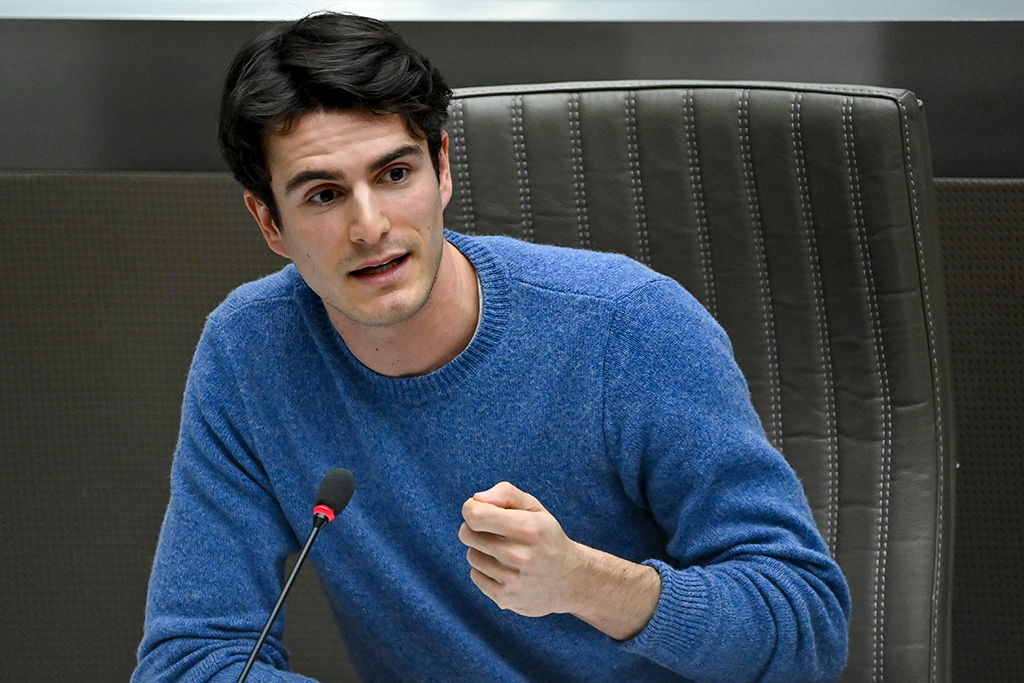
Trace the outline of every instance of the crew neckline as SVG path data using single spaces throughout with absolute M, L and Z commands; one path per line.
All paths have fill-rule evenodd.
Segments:
M 315 324 L 340 361 L 340 371 L 348 376 L 347 380 L 358 384 L 361 390 L 371 391 L 390 401 L 411 404 L 419 404 L 448 395 L 478 374 L 481 367 L 487 363 L 501 341 L 508 321 L 510 280 L 506 269 L 489 247 L 480 240 L 445 230 L 445 238 L 470 260 L 476 272 L 480 305 L 477 328 L 471 341 L 461 353 L 442 367 L 428 374 L 408 377 L 392 377 L 380 374 L 368 368 L 354 356 L 330 321 L 323 303 L 318 296 L 303 283 L 303 287 L 316 303 L 312 307 Z

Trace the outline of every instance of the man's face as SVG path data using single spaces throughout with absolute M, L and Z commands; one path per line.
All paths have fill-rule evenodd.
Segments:
M 428 300 L 440 265 L 444 241 L 442 212 L 452 194 L 446 135 L 443 140 L 436 173 L 425 141 L 412 136 L 401 116 L 352 111 L 306 113 L 286 133 L 271 133 L 266 144 L 272 191 L 277 204 L 280 226 L 273 221 L 267 208 L 247 190 L 245 203 L 256 218 L 271 249 L 292 260 L 304 280 L 323 300 L 333 321 L 340 315 L 361 327 L 383 327 L 403 322 L 417 313 Z

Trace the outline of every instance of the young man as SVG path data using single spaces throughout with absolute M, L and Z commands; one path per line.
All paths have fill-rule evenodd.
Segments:
M 279 592 L 284 561 L 308 533 L 312 503 L 320 478 L 337 465 L 352 470 L 359 484 L 350 506 L 323 534 L 311 553 L 356 668 L 365 681 L 464 680 L 499 681 L 817 681 L 837 678 L 845 661 L 849 598 L 842 574 L 827 553 L 794 474 L 765 438 L 722 330 L 678 284 L 622 257 L 445 233 L 442 212 L 452 192 L 445 121 L 450 92 L 437 72 L 384 24 L 355 16 L 322 13 L 278 29 L 243 47 L 229 73 L 222 106 L 221 146 L 269 247 L 293 262 L 281 272 L 236 290 L 210 317 L 192 365 L 172 475 L 172 494 L 154 565 L 136 681 L 234 681 Z M 278 622 L 249 680 L 291 680 Z

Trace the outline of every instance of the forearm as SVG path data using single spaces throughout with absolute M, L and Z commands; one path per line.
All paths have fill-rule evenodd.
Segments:
M 661 590 L 661 579 L 657 570 L 650 566 L 637 564 L 598 550 L 576 543 L 581 559 L 580 572 L 583 578 L 578 582 L 578 593 L 574 598 L 574 606 L 570 609 L 571 614 L 616 640 L 625 641 L 640 633 L 649 622 L 657 607 Z
M 172 492 L 153 565 L 148 594 L 145 628 L 136 681 L 235 681 L 279 592 L 285 557 L 296 551 L 298 543 L 267 481 L 254 482 L 250 473 L 260 471 L 241 430 L 234 426 L 243 423 L 242 416 L 231 414 L 233 406 L 225 400 L 214 405 L 202 399 L 222 394 L 220 383 L 208 382 L 186 391 L 182 429 L 171 473 Z M 288 667 L 279 620 L 261 651 L 261 664 L 250 674 L 250 680 L 291 680 L 277 674 Z
M 181 510 L 180 499 L 175 499 L 169 509 L 154 562 L 148 593 L 145 628 L 139 652 L 139 663 L 133 682 L 205 681 L 227 683 L 236 680 L 275 599 L 280 580 L 278 565 L 271 554 L 253 560 L 253 551 L 266 548 L 275 555 L 289 549 L 270 532 L 264 543 L 233 542 L 224 534 L 229 533 L 212 518 L 194 515 L 195 510 Z M 285 675 L 287 656 L 282 643 L 282 625 L 279 619 L 262 650 L 260 660 L 249 676 L 250 681 L 305 681 Z M 259 568 L 259 575 L 246 571 L 246 567 Z

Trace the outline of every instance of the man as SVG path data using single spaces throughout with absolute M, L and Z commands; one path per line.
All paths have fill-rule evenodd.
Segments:
M 311 553 L 355 666 L 364 681 L 814 681 L 835 679 L 845 662 L 849 599 L 845 582 L 819 536 L 793 471 L 766 441 L 723 332 L 679 285 L 623 257 L 531 245 L 503 238 L 473 238 L 444 231 L 442 212 L 452 192 L 445 122 L 450 92 L 437 72 L 384 24 L 355 16 L 321 14 L 281 27 L 243 47 L 229 72 L 222 105 L 221 146 L 268 245 L 293 265 L 233 293 L 209 318 L 190 372 L 168 508 L 153 571 L 136 681 L 234 681 L 279 592 L 284 562 L 309 531 L 312 501 L 321 477 L 337 465 L 352 469 L 359 486 L 346 512 L 325 530 Z M 307 680 L 289 673 L 278 622 L 248 680 Z

